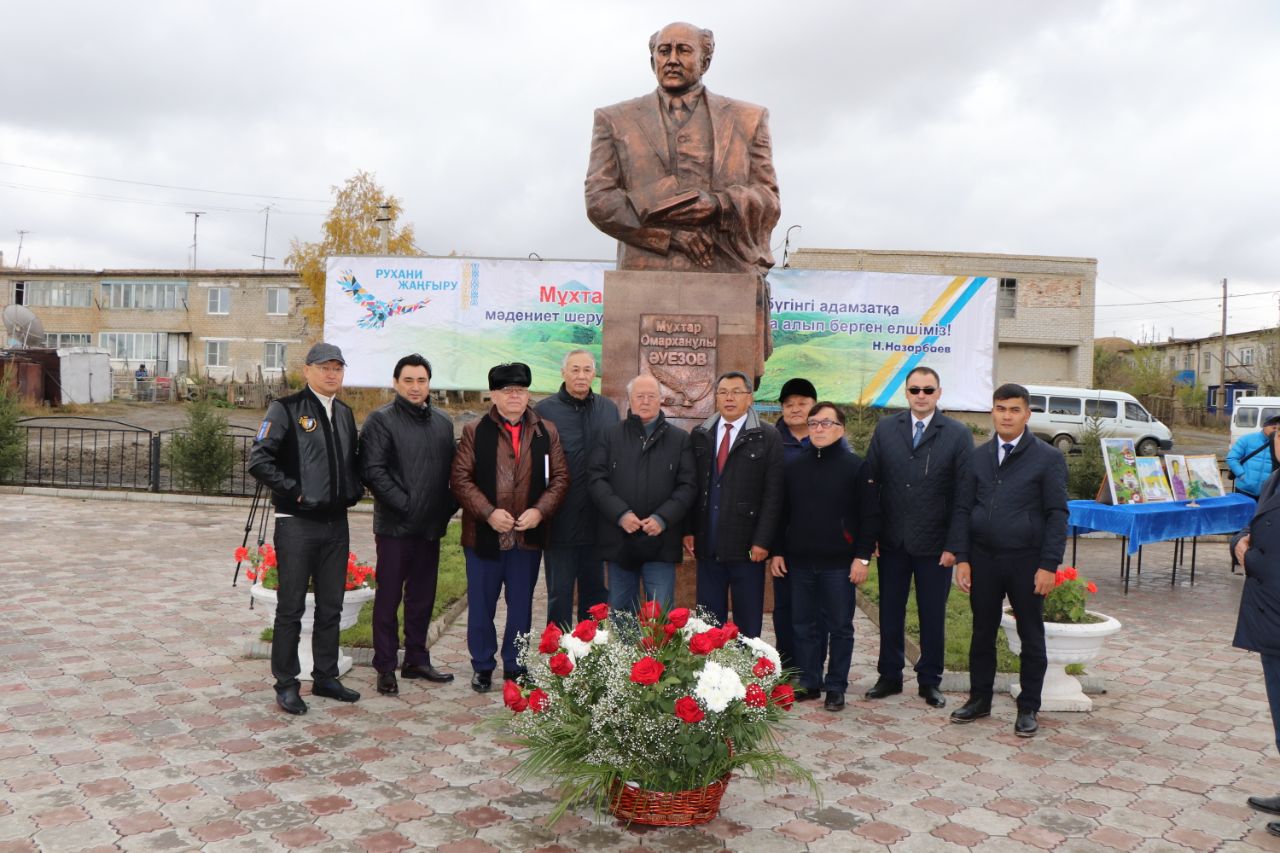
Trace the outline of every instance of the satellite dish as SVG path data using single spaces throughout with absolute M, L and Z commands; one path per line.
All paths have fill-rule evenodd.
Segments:
M 45 345 L 45 333 L 42 323 L 30 309 L 21 305 L 7 305 L 1 315 L 6 335 L 6 346 L 20 348 L 28 348 Z

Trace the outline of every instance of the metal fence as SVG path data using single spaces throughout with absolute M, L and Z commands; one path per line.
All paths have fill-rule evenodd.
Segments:
M 20 418 L 18 425 L 26 432 L 26 452 L 21 469 L 7 480 L 10 484 L 70 488 L 136 490 L 180 492 L 194 490 L 169 463 L 167 449 L 178 429 L 155 432 L 142 427 L 110 419 L 69 416 Z M 232 473 L 220 486 L 217 493 L 238 496 L 252 495 L 256 484 L 248 472 L 248 460 L 254 438 L 253 429 L 232 426 L 227 430 L 235 445 L 235 463 Z

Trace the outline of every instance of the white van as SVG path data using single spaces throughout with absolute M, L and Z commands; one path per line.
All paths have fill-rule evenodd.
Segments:
M 1064 453 L 1069 453 L 1082 439 L 1090 421 L 1097 418 L 1104 437 L 1133 439 L 1138 456 L 1153 456 L 1160 450 L 1172 450 L 1174 437 L 1168 427 L 1148 413 L 1135 397 L 1125 392 L 1054 386 L 1026 385 L 1030 394 L 1031 412 L 1029 427 L 1035 435 L 1054 445 Z
M 1230 435 L 1232 446 L 1237 439 L 1246 434 L 1259 431 L 1267 419 L 1280 414 L 1280 397 L 1254 396 L 1242 396 L 1235 399 Z

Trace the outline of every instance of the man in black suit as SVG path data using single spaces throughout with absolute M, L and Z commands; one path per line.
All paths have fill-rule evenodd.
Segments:
M 880 647 L 878 663 L 879 679 L 865 695 L 870 700 L 900 693 L 903 685 L 905 619 L 909 593 L 914 579 L 920 630 L 921 655 L 915 667 L 919 694 L 931 706 L 941 708 L 947 704 L 939 688 L 943 672 L 946 612 L 959 530 L 955 499 L 960 483 L 964 480 L 973 448 L 972 432 L 963 424 L 937 411 L 942 389 L 939 376 L 932 368 L 920 365 L 909 373 L 904 390 L 909 410 L 881 420 L 877 425 L 866 456 L 867 470 L 880 488 L 879 558 L 877 564 L 880 594 Z
M 716 384 L 716 414 L 694 429 L 691 436 L 696 466 L 698 498 L 685 530 L 693 532 L 684 538 L 685 549 L 697 558 L 696 600 L 722 623 L 727 620 L 731 591 L 734 622 L 744 636 L 759 637 L 762 630 L 765 564 L 781 513 L 784 468 L 782 444 L 777 430 L 760 421 L 752 405 L 751 381 L 743 372 L 731 371 L 720 376 Z
M 957 498 L 959 528 L 956 576 L 958 586 L 972 596 L 973 628 L 970 650 L 970 695 L 966 704 L 951 714 L 952 723 L 968 723 L 990 714 L 996 665 L 996 639 L 1004 597 L 1009 597 L 1022 646 L 1015 735 L 1030 738 L 1037 733 L 1041 689 L 1047 665 L 1043 619 L 1043 598 L 1052 590 L 1065 547 L 1067 520 L 1067 467 L 1063 455 L 1025 429 L 1030 416 L 1029 392 L 1021 385 L 1007 383 L 994 390 L 992 415 L 996 436 L 974 450 Z
M 1262 487 L 1255 514 L 1249 524 L 1233 537 L 1232 548 L 1234 560 L 1244 566 L 1245 576 L 1233 646 L 1259 652 L 1277 746 L 1280 751 L 1280 562 L 1275 558 L 1280 552 L 1280 475 L 1274 472 Z M 1247 801 L 1252 808 L 1273 815 L 1280 815 L 1280 796 L 1264 797 L 1250 796 Z M 1280 821 L 1270 821 L 1266 827 L 1269 834 L 1280 836 Z M 1273 449 L 1280 448 L 1280 431 L 1270 437 Z

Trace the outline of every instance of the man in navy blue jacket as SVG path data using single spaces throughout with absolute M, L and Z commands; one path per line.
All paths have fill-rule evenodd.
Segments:
M 959 588 L 972 595 L 973 629 L 970 650 L 970 695 L 966 704 L 951 714 L 952 723 L 968 723 L 990 714 L 996 665 L 996 639 L 1004 596 L 1009 597 L 1022 646 L 1015 735 L 1028 738 L 1037 734 L 1041 689 L 1047 665 L 1043 618 L 1043 599 L 1051 590 L 1065 548 L 1067 520 L 1067 467 L 1063 455 L 1025 429 L 1030 416 L 1029 392 L 1021 385 L 1007 383 L 994 390 L 992 415 L 996 436 L 974 450 L 956 501 L 959 526 L 956 575 Z

